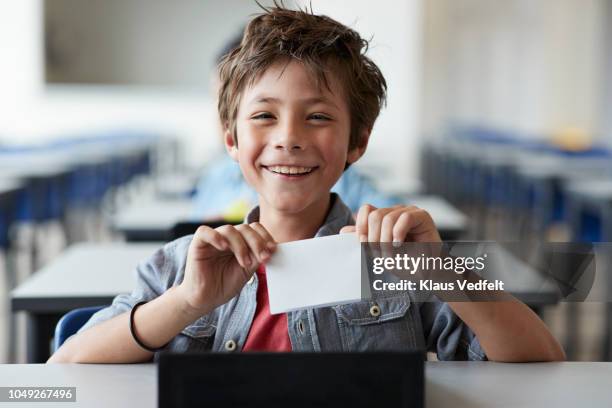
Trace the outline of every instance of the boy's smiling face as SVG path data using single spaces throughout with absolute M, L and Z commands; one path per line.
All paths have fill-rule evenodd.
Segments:
M 236 145 L 230 131 L 226 131 L 225 142 L 231 157 L 238 161 L 246 181 L 256 189 L 260 197 L 260 205 L 266 205 L 284 213 L 296 214 L 328 203 L 330 189 L 340 177 L 346 164 L 355 162 L 364 152 L 367 141 L 368 132 L 364 132 L 364 142 L 361 147 L 348 151 L 351 124 L 347 100 L 339 81 L 332 75 L 328 75 L 329 90 L 323 83 L 319 88 L 315 80 L 302 64 L 296 61 L 279 61 L 268 68 L 261 77 L 243 91 L 238 110 L 236 128 L 238 141 Z

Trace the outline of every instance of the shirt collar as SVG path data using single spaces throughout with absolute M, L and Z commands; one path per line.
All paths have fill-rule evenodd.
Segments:
M 331 207 L 324 222 L 318 230 L 314 237 L 320 237 L 338 234 L 341 228 L 347 225 L 354 225 L 354 222 L 352 214 L 350 210 L 336 193 L 331 193 Z M 245 223 L 258 222 L 260 215 L 259 206 L 256 206 L 250 211 L 245 218 Z

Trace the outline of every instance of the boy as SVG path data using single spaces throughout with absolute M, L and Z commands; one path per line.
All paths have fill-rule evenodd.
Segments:
M 171 242 L 138 268 L 138 286 L 131 295 L 118 295 L 111 306 L 99 312 L 51 358 L 50 362 L 142 362 L 150 360 L 158 350 L 188 351 L 227 351 L 250 350 L 297 351 L 430 349 L 442 360 L 462 359 L 507 361 L 560 360 L 564 358 L 562 349 L 535 314 L 518 301 L 445 304 L 439 301 L 419 304 L 402 295 L 345 305 L 270 315 L 264 267 L 279 243 L 340 233 L 356 232 L 362 241 L 381 242 L 401 241 L 438 242 L 440 238 L 428 213 L 413 207 L 376 208 L 366 205 L 359 210 L 355 227 L 350 210 L 330 190 L 344 170 L 364 154 L 372 127 L 386 96 L 386 83 L 377 66 L 363 54 L 368 44 L 354 31 L 324 16 L 274 7 L 253 19 L 246 29 L 241 45 L 226 56 L 220 68 L 219 110 L 227 151 L 239 164 L 246 181 L 257 191 L 260 205 L 250 212 L 244 224 L 217 228 L 200 227 L 195 235 Z
M 226 154 L 223 154 L 207 166 L 199 181 L 193 198 L 194 206 L 192 216 L 197 219 L 207 220 L 215 220 L 223 218 L 229 221 L 242 221 L 250 208 L 257 205 L 258 199 L 257 192 L 245 181 L 238 163 Z M 343 174 L 331 190 L 341 196 L 344 203 L 356 214 L 359 208 L 366 203 L 372 204 L 378 207 L 390 207 L 403 202 L 400 198 L 380 191 L 372 184 L 370 180 L 353 167 L 349 167 Z M 211 92 L 218 95 L 219 81 L 218 66 L 226 55 L 239 46 L 242 40 L 243 26 L 239 36 L 234 36 L 223 48 L 216 60 L 215 70 L 211 78 Z M 223 141 L 223 125 L 219 123 L 219 138 Z

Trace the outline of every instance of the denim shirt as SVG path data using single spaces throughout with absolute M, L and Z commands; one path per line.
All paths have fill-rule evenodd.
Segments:
M 473 332 L 458 318 L 448 305 L 438 300 L 419 303 L 406 294 L 376 295 L 372 299 L 336 306 L 287 312 L 288 331 L 293 351 L 327 351 L 424 350 L 435 352 L 439 360 L 485 360 L 486 356 Z M 225 304 L 218 307 L 189 325 L 165 346 L 171 351 L 178 352 L 195 351 L 240 351 L 245 343 L 255 314 L 258 279 L 256 273 L 238 295 Z M 188 248 L 193 236 L 186 236 L 167 244 L 138 266 L 136 287 L 132 293 L 117 295 L 110 306 L 95 313 L 80 331 L 128 311 L 138 302 L 152 300 L 183 280 Z M 337 195 L 332 193 L 332 205 L 324 223 L 314 237 L 320 237 L 339 233 L 343 226 L 355 224 L 351 212 Z M 257 206 L 247 215 L 246 222 L 253 222 L 259 220 L 259 210 Z

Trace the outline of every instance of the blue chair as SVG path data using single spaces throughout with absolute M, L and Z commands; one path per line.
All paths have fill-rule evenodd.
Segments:
M 98 311 L 106 307 L 107 306 L 94 306 L 76 309 L 75 309 L 65 314 L 58 322 L 56 326 L 54 339 L 53 342 L 53 351 L 55 352 L 69 337 L 77 332 L 90 318 L 94 314 Z

